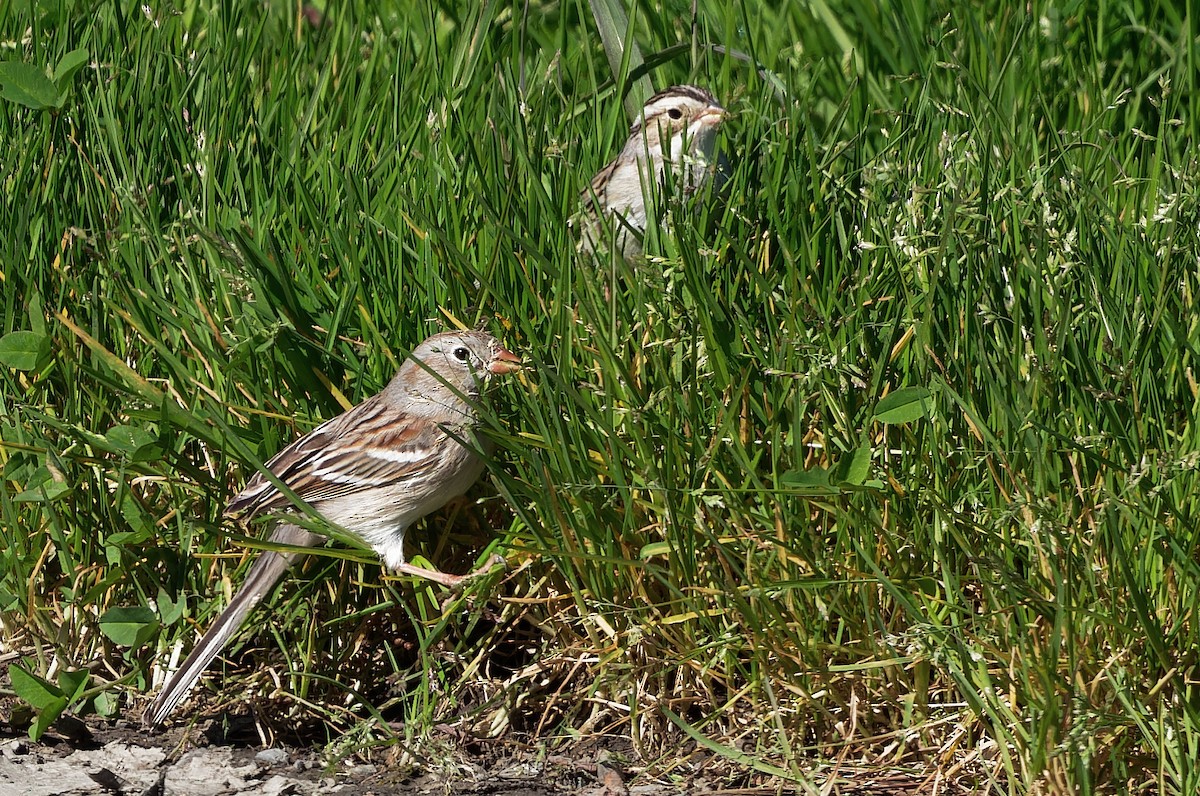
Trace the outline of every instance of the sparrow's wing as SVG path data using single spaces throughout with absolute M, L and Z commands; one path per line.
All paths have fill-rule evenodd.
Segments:
M 291 444 L 268 462 L 265 467 L 304 501 L 313 504 L 412 479 L 418 479 L 435 469 L 441 461 L 447 444 L 456 444 L 439 423 L 427 417 L 416 417 L 392 407 L 375 396 L 323 425 Z M 250 515 L 293 507 L 292 501 L 261 473 L 257 473 L 247 484 L 243 491 L 229 502 L 226 514 L 244 513 Z
M 612 174 L 617 168 L 620 158 L 615 158 L 597 173 L 593 178 L 589 186 L 581 192 L 581 205 L 584 212 L 592 212 L 597 200 L 603 201 Z

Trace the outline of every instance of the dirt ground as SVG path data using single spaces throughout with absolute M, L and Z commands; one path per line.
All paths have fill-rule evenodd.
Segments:
M 320 748 L 297 748 L 280 745 L 263 748 L 237 743 L 210 743 L 206 735 L 224 735 L 227 728 L 185 728 L 152 733 L 129 721 L 90 720 L 65 719 L 38 742 L 0 720 L 0 796 L 75 796 L 83 794 L 119 794 L 123 796 L 231 796 L 235 794 L 266 794 L 270 796 L 303 796 L 326 793 L 359 796 L 378 794 L 436 794 L 450 796 L 672 796 L 686 791 L 657 782 L 628 782 L 628 775 L 593 751 L 576 757 L 544 754 L 500 744 L 490 753 L 467 757 L 456 753 L 453 764 L 425 767 L 364 764 L 352 757 L 336 764 L 322 758 Z
M 437 794 L 441 796 L 672 796 L 703 793 L 718 796 L 763 796 L 805 792 L 793 784 L 777 783 L 767 787 L 745 787 L 696 779 L 686 782 L 631 771 L 629 750 L 588 743 L 578 745 L 568 754 L 554 754 L 516 742 L 478 742 L 450 732 L 432 747 L 440 749 L 437 762 L 428 758 L 429 752 L 408 753 L 407 762 L 390 763 L 405 751 L 398 746 L 375 756 L 390 762 L 368 765 L 350 750 L 340 762 L 328 759 L 329 744 L 315 743 L 307 746 L 261 745 L 250 723 L 232 727 L 227 718 L 150 733 L 130 720 L 64 717 L 38 742 L 30 741 L 25 730 L 7 723 L 14 701 L 0 699 L 0 796 L 78 796 L 96 794 L 123 796 L 235 796 L 241 794 L 304 796 L 327 793 L 354 796 Z M 830 796 L 952 796 L 979 791 L 914 771 L 841 770 L 814 777 L 816 789 Z
M 231 735 L 246 737 L 246 727 L 230 735 L 230 727 L 216 722 L 151 733 L 126 720 L 63 718 L 36 743 L 23 731 L 0 721 L 0 796 L 69 796 L 100 794 L 127 796 L 231 796 L 241 794 L 264 794 L 270 796 L 305 796 L 316 793 L 351 796 L 436 794 L 440 796 L 673 796 L 686 791 L 659 782 L 626 782 L 630 776 L 593 749 L 578 756 L 540 754 L 517 744 L 488 744 L 487 753 L 463 754 L 460 748 L 437 766 L 393 766 L 364 764 L 353 756 L 338 763 L 323 758 L 324 747 L 259 746 L 226 740 Z

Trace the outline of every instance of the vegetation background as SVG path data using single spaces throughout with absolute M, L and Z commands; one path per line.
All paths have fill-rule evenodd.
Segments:
M 1197 644 L 1200 443 L 1196 426 L 1200 252 L 1196 147 L 1200 40 L 1193 6 L 1155 0 L 988 2 L 830 0 L 635 4 L 632 27 L 656 88 L 687 81 L 710 87 L 734 114 L 721 136 L 733 170 L 724 196 L 671 211 L 648 236 L 649 262 L 600 274 L 576 256 L 567 224 L 583 187 L 624 141 L 628 122 L 589 9 L 582 3 L 332 1 L 320 10 L 284 3 L 26 1 L 0 4 L 0 467 L 0 650 L 10 689 L 29 705 L 7 718 L 40 734 L 65 710 L 129 716 L 225 603 L 250 558 L 239 529 L 220 520 L 223 503 L 262 461 L 299 434 L 382 387 L 410 346 L 445 325 L 482 323 L 528 360 L 526 373 L 495 392 L 487 433 L 498 445 L 478 501 L 430 517 L 415 534 L 429 562 L 460 573 L 497 550 L 511 566 L 457 598 L 423 583 L 383 578 L 370 553 L 333 546 L 285 586 L 209 680 L 195 713 L 250 703 L 267 731 L 330 740 L 330 752 L 436 763 L 428 729 L 449 721 L 476 735 L 561 747 L 587 738 L 624 744 L 647 775 L 814 789 L 894 766 L 988 793 L 1195 793 L 1200 791 Z

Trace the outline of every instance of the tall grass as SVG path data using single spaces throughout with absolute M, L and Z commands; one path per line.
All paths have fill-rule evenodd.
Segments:
M 408 348 L 444 325 L 482 323 L 528 359 L 524 376 L 496 392 L 486 431 L 499 445 L 479 501 L 427 519 L 420 554 L 454 572 L 499 549 L 511 571 L 453 600 L 423 584 L 381 578 L 370 554 L 333 548 L 286 586 L 210 686 L 221 701 L 278 699 L 317 732 L 413 751 L 435 722 L 461 721 L 471 732 L 565 744 L 584 735 L 628 738 L 640 765 L 685 778 L 710 769 L 738 784 L 780 776 L 808 788 L 894 766 L 996 793 L 1196 793 L 1197 438 L 1195 433 L 1198 275 L 1196 20 L 1173 3 L 1101 5 L 819 2 L 761 7 L 700 2 L 695 21 L 680 7 L 637 9 L 634 28 L 655 84 L 705 83 L 735 112 L 722 137 L 734 168 L 723 196 L 671 211 L 649 234 L 647 263 L 596 267 L 577 258 L 566 223 L 588 178 L 621 146 L 628 124 L 586 6 L 332 4 L 316 28 L 285 5 L 194 3 L 137 10 L 64 1 L 0 9 L 5 57 L 50 67 L 77 47 L 90 53 L 59 111 L 34 111 L 0 99 L 1 311 L 30 354 L 0 369 L 1 643 L 63 692 L 62 672 L 91 670 L 71 705 L 112 715 L 133 710 L 164 666 L 222 608 L 248 557 L 220 509 L 255 466 L 300 433 L 382 387 Z M 152 607 L 130 643 L 111 608 Z M 902 423 L 887 396 L 920 397 Z

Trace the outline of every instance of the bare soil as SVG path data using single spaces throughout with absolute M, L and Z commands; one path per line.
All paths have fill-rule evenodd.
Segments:
M 437 766 L 388 766 L 361 763 L 354 758 L 332 763 L 322 757 L 322 749 L 275 745 L 263 748 L 236 742 L 210 743 L 207 736 L 227 736 L 228 726 L 195 727 L 149 733 L 130 721 L 64 718 L 38 742 L 30 741 L 26 733 L 0 721 L 0 796 L 75 796 L 81 794 L 113 794 L 147 796 L 227 796 L 235 794 L 370 796 L 374 794 L 438 794 L 442 796 L 666 796 L 685 791 L 655 782 L 628 783 L 626 774 L 607 762 L 608 756 L 593 750 L 578 757 L 541 754 L 509 744 L 490 744 L 470 757 L 455 753 Z
M 0 698 L 0 796 L 80 796 L 84 794 L 115 794 L 119 796 L 234 796 L 240 794 L 303 796 L 326 793 L 353 796 L 436 794 L 440 796 L 676 796 L 702 793 L 729 796 L 764 796 L 803 792 L 795 784 L 780 783 L 759 787 L 720 782 L 655 778 L 624 763 L 634 755 L 622 739 L 591 739 L 578 743 L 567 753 L 554 753 L 519 742 L 470 739 L 451 727 L 438 728 L 441 735 L 423 753 L 396 747 L 371 752 L 380 763 L 364 763 L 353 748 L 341 752 L 346 758 L 331 761 L 328 743 L 262 744 L 253 721 L 228 716 L 150 733 L 132 720 L 64 717 L 36 743 L 28 739 L 27 727 L 10 724 L 15 700 Z M 840 768 L 813 776 L 816 787 L 829 796 L 950 796 L 986 791 L 924 771 Z M 431 759 L 429 749 L 436 749 L 437 760 Z

